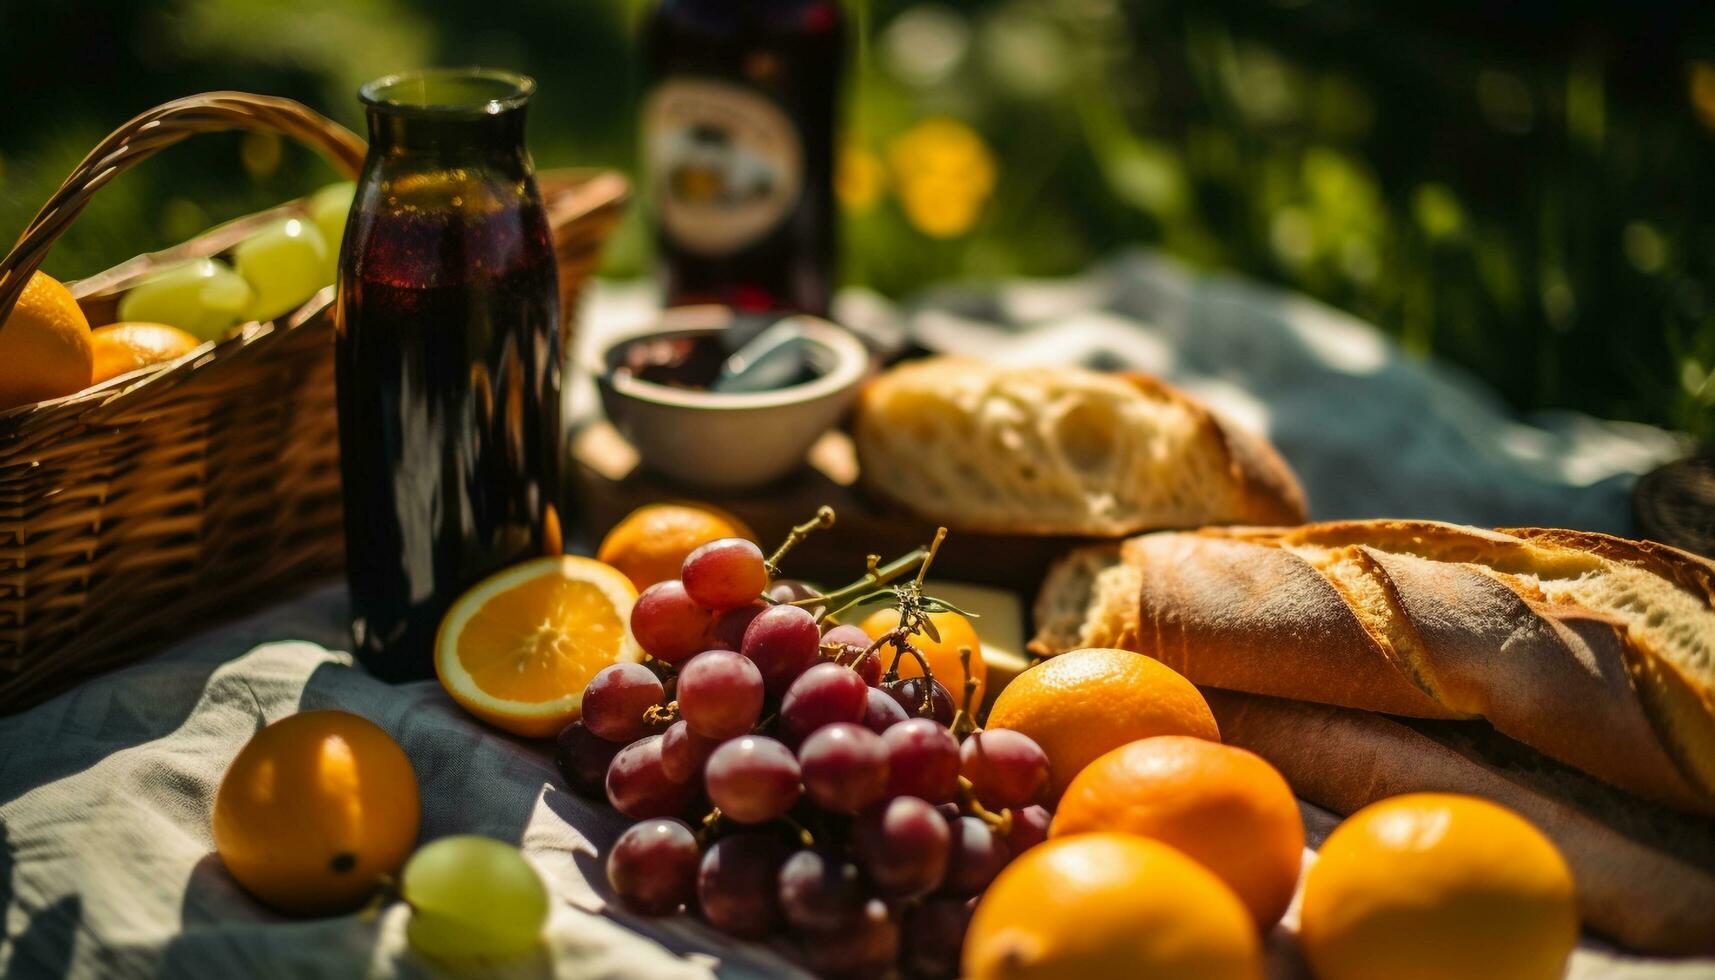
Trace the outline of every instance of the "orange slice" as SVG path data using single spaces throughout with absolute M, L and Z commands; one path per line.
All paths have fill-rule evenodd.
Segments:
M 579 718 L 582 691 L 593 674 L 616 661 L 641 659 L 641 651 L 629 631 L 630 610 L 638 593 L 627 577 L 607 564 L 576 556 L 550 556 L 524 562 L 487 578 L 461 596 L 443 619 L 436 641 L 436 672 L 449 695 L 470 713 L 504 730 L 531 737 L 548 737 Z

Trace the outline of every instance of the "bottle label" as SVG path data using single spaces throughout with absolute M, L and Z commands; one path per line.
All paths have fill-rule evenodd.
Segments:
M 694 253 L 713 256 L 730 254 L 764 237 L 784 220 L 800 198 L 803 176 L 802 145 L 790 118 L 771 100 L 745 87 L 708 79 L 667 78 L 651 92 L 643 111 L 644 151 L 652 202 L 665 234 L 676 244 Z

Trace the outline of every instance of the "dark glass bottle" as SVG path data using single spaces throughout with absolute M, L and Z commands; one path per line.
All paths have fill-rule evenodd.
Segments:
M 535 86 L 529 78 L 505 73 L 460 69 L 381 78 L 362 87 L 371 142 L 341 251 L 336 362 L 347 563 L 357 658 L 375 675 L 393 681 L 435 676 L 433 647 L 438 624 L 451 602 L 478 579 L 522 558 L 559 550 L 560 345 L 557 273 L 550 232 L 524 142 L 524 108 Z
M 836 109 L 845 52 L 845 23 L 837 0 L 662 0 L 647 25 L 646 44 L 650 84 L 641 118 L 645 175 L 668 306 L 713 301 L 742 309 L 783 309 L 825 314 L 831 297 L 836 255 L 836 213 L 832 187 Z

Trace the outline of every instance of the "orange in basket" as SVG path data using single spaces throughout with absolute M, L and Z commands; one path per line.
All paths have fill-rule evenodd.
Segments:
M 201 342 L 194 336 L 179 328 L 163 324 L 142 322 L 121 322 L 98 327 L 92 331 L 94 358 L 94 375 L 91 383 L 96 384 L 147 366 L 175 359 L 198 347 Z
M 575 556 L 549 556 L 521 563 L 488 578 L 457 599 L 443 620 L 436 641 L 436 671 L 448 694 L 470 713 L 509 732 L 532 737 L 550 736 L 579 717 L 582 691 L 594 673 L 619 660 L 638 660 L 642 655 L 629 630 L 630 610 L 638 593 L 625 575 L 598 561 Z
M 85 316 L 67 287 L 40 271 L 32 273 L 17 302 L 0 327 L 0 410 L 72 394 L 90 385 L 93 361 L 91 333 Z

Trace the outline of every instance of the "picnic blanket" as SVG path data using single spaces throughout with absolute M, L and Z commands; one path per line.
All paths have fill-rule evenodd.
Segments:
M 405 946 L 402 905 L 371 915 L 293 921 L 266 911 L 238 888 L 213 853 L 208 821 L 214 792 L 227 763 L 257 728 L 301 709 L 337 707 L 370 717 L 402 743 L 422 782 L 423 840 L 461 831 L 518 842 L 557 898 L 541 952 L 482 975 L 637 978 L 803 976 L 776 949 L 731 941 L 687 917 L 644 920 L 610 904 L 600 858 L 627 821 L 565 790 L 545 746 L 506 736 L 462 714 L 431 681 L 389 687 L 355 667 L 349 654 L 345 589 L 334 583 L 191 638 L 143 662 L 102 676 L 0 724 L 0 976 L 413 977 L 446 973 Z M 1456 371 L 1407 358 L 1372 329 L 1323 306 L 1237 279 L 1195 274 L 1152 254 L 1136 252 L 1074 279 L 947 289 L 898 309 L 861 292 L 843 296 L 840 314 L 879 330 L 903 330 L 933 349 L 977 351 L 1006 360 L 1143 368 L 1168 376 L 1272 436 L 1305 480 L 1316 516 L 1421 516 L 1490 524 L 1552 524 L 1624 532 L 1629 529 L 1628 486 L 1635 475 L 1681 448 L 1666 432 L 1563 414 L 1516 418 Z M 1715 960 L 1671 962 L 1634 957 L 1588 939 L 1571 965 L 1574 978 L 1687 978 L 1715 976 Z M 585 344 L 646 317 L 652 301 L 646 287 L 599 288 L 586 317 Z M 1270 939 L 1272 977 L 1302 976 L 1290 939 L 1294 912 Z M 1303 806 L 1313 848 L 1337 822 L 1330 813 Z M 571 394 L 574 413 L 593 404 L 582 381 Z

